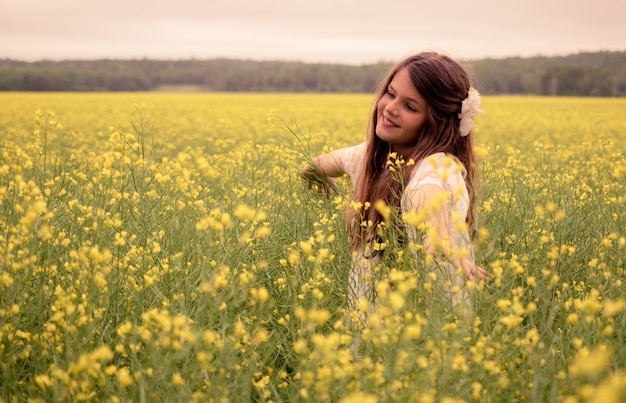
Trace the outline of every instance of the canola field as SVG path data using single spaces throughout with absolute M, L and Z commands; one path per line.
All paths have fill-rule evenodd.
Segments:
M 472 311 L 461 315 L 445 306 L 435 273 L 399 249 L 378 268 L 377 305 L 361 304 L 358 310 L 376 315 L 368 327 L 346 326 L 346 319 L 361 312 L 349 312 L 346 303 L 347 274 L 351 259 L 342 217 L 351 200 L 347 180 L 330 200 L 308 190 L 298 173 L 310 157 L 326 150 L 364 141 L 372 95 L 270 94 L 41 94 L 1 93 L 0 104 L 0 402 L 29 401 L 192 401 L 483 402 L 517 401 L 582 402 L 622 402 L 626 397 L 626 99 L 485 97 L 476 137 L 481 179 L 476 246 L 478 261 L 491 273 L 488 282 L 470 283 Z M 352 347 L 358 338 L 361 352 L 354 356 Z

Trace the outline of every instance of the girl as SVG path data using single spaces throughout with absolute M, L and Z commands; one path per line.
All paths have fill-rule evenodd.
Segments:
M 479 113 L 480 98 L 463 67 L 448 57 L 435 53 L 421 53 L 404 59 L 392 69 L 380 87 L 372 113 L 367 141 L 358 145 L 341 149 L 313 158 L 312 164 L 301 172 L 311 187 L 316 185 L 319 192 L 328 195 L 330 190 L 337 188 L 333 178 L 348 174 L 354 190 L 354 199 L 348 214 L 349 239 L 353 249 L 353 264 L 350 271 L 349 306 L 354 309 L 363 297 L 373 303 L 372 269 L 384 254 L 384 233 L 390 229 L 400 244 L 407 238 L 412 242 L 422 241 L 425 252 L 437 262 L 443 261 L 441 277 L 454 305 L 467 300 L 464 288 L 465 280 L 486 279 L 486 271 L 474 263 L 468 228 L 474 224 L 473 206 L 476 199 L 476 161 L 472 146 L 473 117 Z M 393 222 L 394 216 L 405 219 Z

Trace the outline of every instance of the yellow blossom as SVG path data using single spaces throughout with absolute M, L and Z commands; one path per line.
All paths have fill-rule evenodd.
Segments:
M 340 399 L 338 403 L 376 403 L 380 401 L 377 396 L 372 394 L 368 394 L 363 392 L 354 392 Z
M 171 381 L 173 385 L 178 386 L 183 386 L 187 383 L 185 381 L 179 372 L 175 372 L 172 376 L 172 377 Z
M 611 362 L 611 351 L 608 346 L 601 344 L 591 350 L 585 347 L 581 348 L 569 368 L 573 376 L 588 376 L 597 375 L 599 372 L 604 370 Z
M 504 316 L 499 319 L 499 322 L 503 324 L 508 328 L 506 329 L 511 329 L 515 327 L 521 323 L 523 319 L 523 318 L 512 313 L 510 315 Z
M 255 333 L 252 340 L 255 345 L 259 345 L 259 344 L 267 342 L 270 338 L 270 334 L 268 330 L 264 328 L 260 327 Z
M 391 213 L 391 207 L 389 207 L 385 201 L 381 199 L 382 200 L 377 200 L 374 204 L 374 206 L 377 212 L 382 216 L 385 221 L 389 220 Z
M 35 378 L 35 382 L 39 388 L 44 389 L 51 387 L 53 383 L 49 376 L 45 374 L 41 374 L 43 375 L 36 375 Z
M 134 380 L 130 373 L 129 369 L 126 367 L 121 367 L 117 372 L 117 377 L 118 381 L 122 387 L 127 387 L 131 386 L 134 382 Z
M 603 316 L 608 317 L 613 316 L 620 313 L 624 311 L 626 304 L 624 299 L 619 299 L 617 300 L 608 300 L 604 301 L 602 309 Z
M 304 354 L 307 350 L 307 344 L 305 340 L 301 339 L 300 339 L 295 342 L 294 343 L 293 348 L 295 353 L 296 352 L 298 354 Z

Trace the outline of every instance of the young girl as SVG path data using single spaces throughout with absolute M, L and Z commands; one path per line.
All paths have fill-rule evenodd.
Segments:
M 472 146 L 473 117 L 479 113 L 480 98 L 463 67 L 448 57 L 435 53 L 421 53 L 405 59 L 394 67 L 380 87 L 372 113 L 367 142 L 341 149 L 313 158 L 311 165 L 302 170 L 302 175 L 309 183 L 309 187 L 317 186 L 320 193 L 327 194 L 337 186 L 333 178 L 347 173 L 354 190 L 354 200 L 348 214 L 349 239 L 353 248 L 353 264 L 350 271 L 349 306 L 355 308 L 361 298 L 373 303 L 372 267 L 378 263 L 385 252 L 382 248 L 384 230 L 391 228 L 400 244 L 406 240 L 423 243 L 424 251 L 436 261 L 443 261 L 441 277 L 454 305 L 466 300 L 465 280 L 486 279 L 486 271 L 474 263 L 469 232 L 474 220 L 473 207 L 476 197 L 476 161 Z M 390 215 L 405 219 L 399 221 L 400 225 L 393 225 Z

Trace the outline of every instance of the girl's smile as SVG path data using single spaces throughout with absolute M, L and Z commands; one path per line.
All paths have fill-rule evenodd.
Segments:
M 385 126 L 386 127 L 393 128 L 391 127 L 395 127 L 399 126 L 397 125 L 383 114 L 381 118 L 381 124 Z

